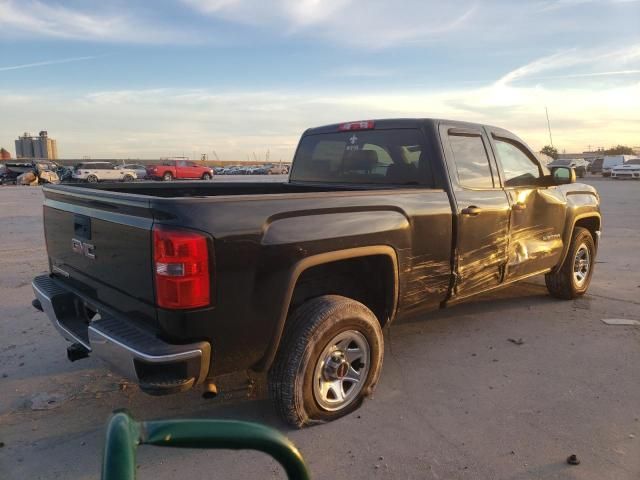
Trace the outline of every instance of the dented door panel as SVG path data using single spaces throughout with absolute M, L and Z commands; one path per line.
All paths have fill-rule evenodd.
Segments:
M 566 200 L 556 186 L 547 188 L 520 188 L 508 189 L 507 192 L 511 206 L 510 222 L 511 222 L 508 247 L 508 261 L 506 269 L 506 280 L 511 280 L 550 268 L 558 263 L 563 250 L 563 240 L 562 236 L 566 217 Z

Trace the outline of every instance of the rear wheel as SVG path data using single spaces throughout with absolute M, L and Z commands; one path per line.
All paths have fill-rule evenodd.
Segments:
M 173 174 L 172 176 L 171 172 L 165 172 L 162 178 L 163 178 L 163 181 L 169 181 L 173 180 Z
M 573 299 L 585 294 L 589 286 L 594 266 L 596 250 L 593 238 L 589 230 L 581 227 L 576 227 L 573 233 L 569 250 L 562 266 L 554 272 L 548 273 L 545 277 L 545 283 L 550 294 L 555 297 L 563 299 Z
M 379 378 L 383 359 L 384 345 L 381 327 L 375 315 L 364 305 L 352 299 L 335 295 L 327 295 L 308 301 L 295 310 L 290 319 L 273 366 L 269 374 L 269 387 L 270 395 L 279 414 L 290 425 L 298 427 L 327 422 L 343 416 L 359 408 L 364 398 L 372 393 Z
M 87 178 L 87 182 L 92 183 L 97 183 L 98 181 L 98 177 L 94 175 L 89 175 Z

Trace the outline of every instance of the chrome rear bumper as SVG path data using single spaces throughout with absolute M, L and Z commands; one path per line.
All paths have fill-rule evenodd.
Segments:
M 47 274 L 35 278 L 32 283 L 34 293 L 51 322 L 64 338 L 71 342 L 78 343 L 110 365 L 117 372 L 137 382 L 142 389 L 152 394 L 165 394 L 185 390 L 204 381 L 208 373 L 211 355 L 211 344 L 205 341 L 181 345 L 170 344 L 162 340 L 152 331 L 99 307 L 96 315 L 90 318 L 85 314 L 84 299 Z

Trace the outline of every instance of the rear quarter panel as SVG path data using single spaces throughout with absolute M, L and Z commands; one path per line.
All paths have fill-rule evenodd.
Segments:
M 449 198 L 443 190 L 403 189 L 356 192 L 334 192 L 256 196 L 168 199 L 155 198 L 152 202 L 153 215 L 159 222 L 210 232 L 214 237 L 215 261 L 216 307 L 203 318 L 182 318 L 158 314 L 162 328 L 171 335 L 210 339 L 214 349 L 213 372 L 218 374 L 249 367 L 259 362 L 279 335 L 279 319 L 288 306 L 287 294 L 296 266 L 305 259 L 325 253 L 371 246 L 390 246 L 395 253 L 398 267 L 398 315 L 436 305 L 446 297 L 450 279 L 452 220 Z

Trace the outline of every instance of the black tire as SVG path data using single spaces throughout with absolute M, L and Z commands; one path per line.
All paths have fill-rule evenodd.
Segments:
M 545 275 L 545 282 L 548 290 L 551 295 L 557 298 L 570 300 L 585 294 L 588 289 L 593 272 L 595 261 L 596 249 L 594 240 L 589 230 L 581 227 L 576 227 L 573 233 L 571 243 L 566 257 L 561 267 L 555 271 Z M 578 282 L 574 270 L 576 257 L 581 246 L 587 247 L 589 258 L 589 267 L 583 282 Z
M 163 181 L 172 181 L 173 179 L 173 174 L 172 176 L 171 172 L 165 172 L 162 177 Z
M 208 173 L 204 173 L 202 176 L 202 179 L 205 180 L 211 180 L 212 176 Z
M 86 180 L 89 183 L 98 183 L 98 177 L 94 175 L 89 175 Z
M 135 180 L 133 176 L 129 174 L 125 174 L 123 178 L 123 182 L 131 182 Z
M 378 381 L 382 365 L 384 352 L 384 342 L 380 323 L 374 314 L 364 305 L 352 299 L 335 295 L 326 295 L 308 301 L 296 309 L 289 319 L 274 363 L 269 373 L 269 393 L 277 411 L 284 421 L 293 426 L 299 428 L 310 425 L 328 422 L 348 414 L 360 407 L 364 398 L 371 395 Z M 319 363 L 320 356 L 333 340 L 341 334 L 355 331 L 366 339 L 369 349 L 369 364 L 365 379 L 359 391 L 355 390 L 353 399 L 338 410 L 327 410 L 320 406 L 314 395 L 314 373 Z

